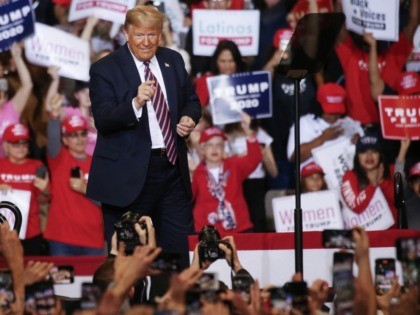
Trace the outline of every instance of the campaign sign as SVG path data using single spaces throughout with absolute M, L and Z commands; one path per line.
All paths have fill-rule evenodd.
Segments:
M 34 15 L 32 7 L 32 2 L 29 0 L 7 0 L 5 1 L 0 1 L 0 51 L 8 50 L 14 42 L 18 42 L 34 33 Z
M 329 190 L 325 191 L 321 191 L 301 194 L 302 219 L 303 231 L 320 231 L 326 229 L 343 229 L 343 222 L 340 209 L 338 196 L 336 191 Z M 294 223 L 295 195 L 292 196 L 280 197 L 272 199 L 276 232 L 294 232 Z
M 93 15 L 101 19 L 113 22 L 120 24 L 124 24 L 126 12 L 134 7 L 136 3 L 136 0 L 72 0 L 71 2 L 69 14 L 69 21 L 74 21 L 79 19 L 86 18 Z
M 370 231 L 377 230 L 385 230 L 391 227 L 395 223 L 393 216 L 386 200 L 381 189 L 377 187 L 373 196 L 369 204 L 363 212 L 359 214 L 356 213 L 349 208 L 347 206 L 345 202 L 343 202 L 342 217 L 343 215 L 344 227 L 346 229 L 350 229 L 356 226 L 363 226 L 366 230 Z M 349 181 L 343 182 L 343 190 L 345 191 L 349 185 Z
M 420 95 L 414 96 L 379 96 L 379 108 L 383 138 L 390 139 L 394 139 L 399 140 L 404 139 L 407 137 L 412 140 L 420 140 Z M 410 82 L 406 83 L 410 85 Z
M 398 41 L 399 31 L 399 0 L 387 0 L 385 6 L 383 0 L 343 0 L 342 3 L 343 7 L 343 11 L 346 16 L 346 28 L 356 33 L 361 35 L 365 32 L 371 32 L 376 40 Z
M 16 205 L 19 209 L 21 213 L 22 217 L 22 225 L 19 234 L 20 239 L 26 239 L 26 233 L 29 213 L 31 193 L 30 191 L 15 189 L 12 190 L 9 190 L 1 196 L 1 200 L 10 202 Z M 14 226 L 15 220 L 13 213 L 9 209 L 5 208 L 0 208 L 0 212 L 7 220 L 11 226 Z
M 351 143 L 350 139 L 344 139 L 339 141 L 335 141 L 330 145 L 321 146 L 312 150 L 312 154 L 315 161 L 323 170 L 325 175 L 324 178 L 329 189 L 334 189 L 340 187 L 342 178 L 347 170 L 351 170 L 353 167 L 353 161 L 355 153 L 355 146 Z
M 253 118 L 266 118 L 272 116 L 272 101 L 271 78 L 269 70 L 252 72 L 239 73 L 231 75 L 221 75 L 207 78 L 207 85 L 209 92 L 210 102 L 210 106 L 214 124 L 218 125 L 241 121 L 241 115 L 242 111 L 246 112 Z
M 322 13 L 333 12 L 332 0 L 298 0 L 293 8 L 287 16 L 287 21 L 291 28 L 295 28 L 300 18 L 309 13 L 315 13 L 313 12 Z M 315 2 L 314 8 L 311 8 L 311 2 Z
M 34 64 L 47 67 L 53 65 L 60 67 L 58 73 L 61 76 L 77 80 L 88 81 L 89 77 L 90 58 L 89 45 L 88 41 L 83 40 L 75 36 L 60 30 L 40 23 L 35 23 L 35 35 L 25 40 L 25 53 L 28 61 Z
M 254 56 L 258 54 L 259 36 L 259 30 L 260 10 L 205 10 L 197 9 L 193 11 L 193 54 L 199 56 L 212 56 L 217 44 L 224 39 L 235 42 L 243 56 Z

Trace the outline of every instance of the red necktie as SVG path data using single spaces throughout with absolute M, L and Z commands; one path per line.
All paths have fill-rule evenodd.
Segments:
M 153 74 L 149 67 L 150 61 L 144 61 L 145 71 L 145 79 L 155 81 L 155 86 L 156 90 L 151 100 L 156 114 L 157 120 L 161 129 L 163 137 L 164 142 L 166 147 L 168 160 L 174 165 L 176 164 L 177 154 L 175 142 L 175 138 L 171 128 L 170 121 L 169 111 L 165 100 L 163 92 L 156 78 Z

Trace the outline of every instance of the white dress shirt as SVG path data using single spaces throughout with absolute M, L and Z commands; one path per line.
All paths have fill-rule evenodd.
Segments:
M 165 148 L 165 145 L 161 129 L 159 125 L 153 105 L 151 101 L 147 101 L 146 104 L 150 132 L 152 144 L 152 149 L 159 148 Z M 166 104 L 168 104 L 166 91 L 164 82 L 158 62 L 156 56 L 152 56 L 154 57 L 150 60 L 149 67 L 153 74 L 156 78 L 161 88 L 165 98 Z M 138 60 L 130 51 L 140 76 L 142 82 L 145 82 L 145 66 L 143 62 Z M 143 108 L 142 106 L 139 110 L 135 106 L 135 98 L 132 102 L 133 109 L 137 119 L 141 119 Z

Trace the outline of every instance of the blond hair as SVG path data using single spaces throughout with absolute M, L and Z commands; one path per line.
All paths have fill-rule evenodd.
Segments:
M 127 30 L 129 25 L 141 26 L 148 28 L 156 28 L 162 30 L 165 15 L 158 11 L 154 6 L 148 5 L 139 5 L 127 11 L 124 25 L 124 29 Z

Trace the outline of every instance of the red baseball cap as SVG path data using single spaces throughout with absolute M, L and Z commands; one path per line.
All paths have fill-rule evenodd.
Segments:
M 404 72 L 399 75 L 398 82 L 397 91 L 399 95 L 409 95 L 420 94 L 420 76 L 415 72 Z
M 19 123 L 9 125 L 5 130 L 3 134 L 3 141 L 12 143 L 17 142 L 23 140 L 28 140 L 30 139 L 29 130 L 26 126 Z
M 87 123 L 85 119 L 82 116 L 78 115 L 71 115 L 63 120 L 61 130 L 63 134 L 67 134 L 76 132 L 80 130 L 87 130 Z
M 417 176 L 420 176 L 420 162 L 418 162 L 412 166 L 409 171 L 409 178 Z
M 345 90 L 339 85 L 334 83 L 326 83 L 318 88 L 317 95 L 317 101 L 321 104 L 323 112 L 327 114 L 346 114 L 346 109 L 345 104 L 346 94 Z
M 71 4 L 71 0 L 52 0 L 53 3 L 60 6 L 69 6 Z
M 314 162 L 310 162 L 310 163 L 304 166 L 301 171 L 301 177 L 303 178 L 311 175 L 317 173 L 324 175 L 324 173 L 321 167 Z
M 281 40 L 282 42 L 283 40 L 288 42 L 290 39 L 293 33 L 293 30 L 288 28 L 282 28 L 277 30 L 273 38 L 273 45 L 275 48 L 279 48 Z
M 203 143 L 206 142 L 212 138 L 217 136 L 221 137 L 224 141 L 228 139 L 226 137 L 225 135 L 219 128 L 215 127 L 209 127 L 202 132 L 200 138 L 199 143 Z

